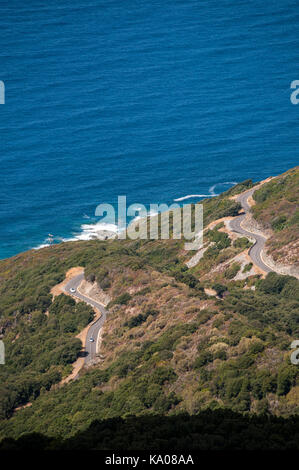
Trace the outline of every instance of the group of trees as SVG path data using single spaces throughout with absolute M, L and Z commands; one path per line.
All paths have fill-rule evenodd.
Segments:
M 181 240 L 148 240 L 108 242 L 93 241 L 50 247 L 43 252 L 24 255 L 0 264 L 0 327 L 6 347 L 6 366 L 0 368 L 0 438 L 15 438 L 32 430 L 39 431 L 40 435 L 21 438 L 18 442 L 9 439 L 2 442 L 2 448 L 12 448 L 30 445 L 52 448 L 59 446 L 57 437 L 64 436 L 63 448 L 114 448 L 147 447 L 149 438 L 161 449 L 169 445 L 201 448 L 296 448 L 298 439 L 287 441 L 286 434 L 292 432 L 293 421 L 273 418 L 243 416 L 237 413 L 256 411 L 264 415 L 271 412 L 270 395 L 279 404 L 286 403 L 286 416 L 288 395 L 298 383 L 298 368 L 290 363 L 287 353 L 292 339 L 299 337 L 299 282 L 294 278 L 270 273 L 264 280 L 253 277 L 248 280 L 232 281 L 241 266 L 232 264 L 212 282 L 218 298 L 206 296 L 203 286 L 207 286 L 200 276 L 209 272 L 214 265 L 232 257 L 249 246 L 247 239 L 239 239 L 232 244 L 227 234 L 220 232 L 219 226 L 207 233 L 208 240 L 213 243 L 196 268 L 190 271 L 186 266 Z M 84 265 L 86 279 L 97 284 L 114 297 L 110 305 L 113 316 L 127 315 L 119 321 L 119 334 L 134 341 L 125 343 L 121 354 L 82 374 L 79 379 L 61 388 L 54 387 L 70 370 L 81 349 L 81 342 L 75 337 L 92 319 L 94 314 L 91 308 L 62 294 L 53 300 L 49 289 L 64 278 L 67 268 Z M 219 197 L 205 201 L 205 224 L 218 218 L 237 214 L 241 207 L 230 196 L 252 186 L 251 180 Z M 162 293 L 163 285 L 169 293 L 163 308 L 152 302 L 157 292 Z M 140 277 L 147 281 L 135 292 L 127 286 Z M 30 400 L 33 406 L 13 414 L 15 407 L 25 405 Z M 186 409 L 201 410 L 196 417 L 181 413 Z M 155 333 L 143 340 L 142 327 Z M 168 300 L 174 318 L 166 317 Z M 277 356 L 274 362 L 269 359 L 272 349 Z M 127 431 L 131 425 L 131 441 L 128 445 Z M 177 313 L 176 302 L 184 307 Z M 255 286 L 255 290 L 243 288 L 248 281 L 247 287 Z M 159 283 L 146 282 L 152 279 L 159 279 Z M 189 424 L 184 436 L 184 422 Z M 195 381 L 190 389 L 188 380 Z M 182 369 L 178 364 L 182 356 Z M 299 411 L 294 405 L 291 410 Z
M 299 416 L 287 419 L 265 416 L 266 415 L 254 416 L 243 415 L 229 410 L 206 410 L 192 416 L 186 413 L 171 416 L 159 415 L 133 416 L 125 418 L 117 417 L 106 420 L 98 420 L 91 422 L 86 430 L 78 432 L 72 437 L 60 439 L 56 437 L 51 437 L 38 433 L 25 435 L 16 440 L 8 438 L 0 442 L 0 450 L 52 450 L 56 449 L 65 450 L 86 450 L 127 451 L 138 450 L 158 451 L 181 450 L 190 451 L 201 450 L 299 450 L 298 430 L 299 422 Z
M 95 416 L 101 419 L 147 413 L 172 413 L 185 407 L 183 397 L 168 390 L 174 387 L 179 376 L 177 371 L 170 366 L 173 355 L 183 338 L 190 337 L 210 322 L 220 309 L 224 315 L 223 319 L 214 321 L 213 328 L 220 328 L 226 321 L 226 336 L 220 339 L 229 347 L 236 347 L 242 338 L 257 338 L 246 352 L 233 358 L 225 348 L 212 351 L 209 337 L 199 342 L 197 358 L 188 367 L 198 375 L 198 386 L 200 390 L 209 390 L 209 398 L 200 406 L 209 407 L 228 407 L 239 412 L 249 411 L 254 401 L 260 404 L 255 408 L 268 413 L 267 394 L 284 397 L 298 381 L 297 368 L 286 361 L 271 371 L 264 367 L 256 368 L 256 363 L 269 345 L 285 350 L 290 346 L 285 341 L 289 334 L 298 335 L 298 281 L 292 277 L 269 274 L 266 279 L 256 281 L 256 290 L 243 290 L 241 284 L 233 282 L 216 286 L 219 297 L 226 291 L 225 299 L 216 301 L 217 310 L 207 309 L 198 311 L 193 320 L 164 328 L 156 340 L 141 342 L 140 347 L 134 350 L 127 349 L 106 369 L 86 372 L 79 381 L 74 382 L 60 390 L 46 392 L 65 375 L 70 364 L 76 359 L 81 347 L 81 342 L 74 337 L 94 316 L 91 308 L 64 295 L 58 296 L 48 308 L 48 317 L 42 310 L 33 310 L 19 318 L 14 329 L 9 330 L 11 342 L 7 342 L 7 366 L 0 369 L 1 385 L 1 409 L 0 436 L 17 436 L 29 428 L 38 429 L 53 436 L 62 433 L 66 435 L 82 429 L 83 423 L 91 423 Z M 200 286 L 197 279 L 181 267 L 181 263 L 174 262 L 167 273 L 177 281 L 188 285 L 190 291 L 197 291 Z M 130 318 L 123 326 L 132 330 L 147 321 L 149 317 L 158 317 L 160 312 L 154 308 L 149 308 Z M 124 309 L 138 293 L 134 295 L 122 294 L 115 302 L 115 307 L 121 303 Z M 24 404 L 32 400 L 32 406 L 16 414 L 7 421 L 16 406 Z M 108 383 L 111 379 L 121 381 L 113 390 L 102 391 L 102 385 Z M 130 256 L 135 259 L 136 253 L 127 251 L 121 269 L 129 264 L 135 267 L 129 260 Z M 107 248 L 100 256 L 114 257 Z M 143 295 L 150 294 L 152 290 L 145 288 Z M 110 262 L 113 270 L 109 272 L 112 280 L 114 265 Z M 90 261 L 94 269 L 94 257 Z M 161 367 L 161 363 L 170 365 Z M 43 290 L 42 295 L 48 294 Z
M 63 294 L 57 297 L 49 308 L 48 315 L 39 310 L 34 310 L 27 316 L 22 316 L 14 330 L 14 340 L 10 334 L 11 341 L 4 339 L 6 352 L 6 366 L 0 368 L 0 419 L 8 418 L 13 412 L 16 407 L 23 405 L 37 397 L 42 389 L 49 390 L 53 384 L 57 383 L 68 370 L 66 366 L 74 362 L 82 348 L 82 342 L 73 336 L 80 331 L 93 319 L 94 313 L 92 308 L 83 303 L 76 303 L 73 299 Z

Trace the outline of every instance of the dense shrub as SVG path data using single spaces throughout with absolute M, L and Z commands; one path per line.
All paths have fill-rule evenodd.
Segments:
M 212 287 L 216 292 L 219 297 L 222 297 L 224 293 L 225 292 L 227 291 L 227 287 L 224 285 L 217 283 L 212 286 Z
M 211 352 L 207 351 L 204 351 L 199 354 L 199 355 L 195 360 L 194 364 L 194 368 L 196 369 L 200 368 L 208 363 L 213 361 L 213 355 Z
M 154 316 L 158 315 L 159 312 L 156 310 L 152 309 L 148 309 L 144 314 L 138 314 L 138 315 L 131 318 L 126 322 L 125 322 L 124 326 L 128 326 L 129 328 L 133 328 L 140 325 L 141 324 L 147 320 L 147 319 L 150 315 Z
M 113 305 L 125 305 L 131 300 L 132 296 L 127 292 L 126 292 L 122 294 L 109 303 L 108 307 L 110 307 Z
M 233 244 L 235 246 L 233 247 L 239 248 L 243 250 L 250 247 L 253 244 L 247 239 L 249 238 L 244 237 L 240 237 L 235 240 Z

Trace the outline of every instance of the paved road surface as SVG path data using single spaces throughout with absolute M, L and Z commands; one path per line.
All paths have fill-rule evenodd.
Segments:
M 85 296 L 78 292 L 78 287 L 84 278 L 84 274 L 83 273 L 70 280 L 65 286 L 64 291 L 81 300 L 95 307 L 101 311 L 102 315 L 96 322 L 91 325 L 88 331 L 85 349 L 87 355 L 85 360 L 86 364 L 96 357 L 96 344 L 100 328 L 102 327 L 106 319 L 107 311 L 102 304 Z M 245 213 L 237 217 L 230 221 L 230 226 L 231 230 L 250 238 L 254 239 L 255 241 L 254 245 L 250 248 L 249 254 L 254 264 L 261 268 L 263 271 L 268 272 L 273 271 L 266 265 L 265 265 L 261 258 L 261 252 L 265 245 L 266 238 L 260 235 L 244 230 L 240 225 L 246 216 L 247 213 L 250 212 L 250 207 L 247 201 L 248 197 L 252 195 L 256 188 L 254 188 L 239 196 L 238 195 L 237 201 L 241 203 Z M 74 293 L 69 292 L 71 288 L 75 289 Z M 95 340 L 93 342 L 89 341 L 91 337 Z
M 96 322 L 91 325 L 88 331 L 86 339 L 85 350 L 87 354 L 85 358 L 86 364 L 96 357 L 96 345 L 99 332 L 100 329 L 103 325 L 106 319 L 107 311 L 102 304 L 83 295 L 77 289 L 81 282 L 85 278 L 83 273 L 73 278 L 73 279 L 68 282 L 64 288 L 64 291 L 73 296 L 85 302 L 101 311 L 102 315 Z M 75 293 L 71 293 L 70 291 L 71 287 L 77 291 Z M 89 338 L 93 338 L 94 340 L 92 343 Z
M 254 264 L 260 268 L 267 273 L 273 271 L 271 268 L 264 264 L 261 257 L 261 252 L 265 246 L 266 238 L 261 235 L 256 234 L 245 230 L 240 225 L 246 216 L 247 213 L 250 212 L 250 207 L 247 200 L 249 196 L 253 196 L 252 195 L 257 188 L 254 188 L 239 196 L 238 196 L 237 200 L 242 206 L 245 212 L 245 213 L 231 220 L 229 224 L 232 231 L 234 231 L 247 237 L 253 238 L 255 241 L 254 245 L 249 249 L 249 254 Z

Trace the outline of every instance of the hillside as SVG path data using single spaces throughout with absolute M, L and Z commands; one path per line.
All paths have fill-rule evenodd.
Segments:
M 253 208 L 253 215 L 260 225 L 268 232 L 269 238 L 267 242 L 267 252 L 272 256 L 275 261 L 285 265 L 295 265 L 299 268 L 299 170 L 299 166 L 275 178 L 274 178 L 255 192 L 253 197 L 255 202 Z
M 266 414 L 287 418 L 299 412 L 299 368 L 290 363 L 290 343 L 299 337 L 299 281 L 293 277 L 271 273 L 266 276 L 251 262 L 248 252 L 252 242 L 246 238 L 233 233 L 228 229 L 227 220 L 237 216 L 241 208 L 233 196 L 253 187 L 249 179 L 217 197 L 204 201 L 204 248 L 198 253 L 184 251 L 183 240 L 162 241 L 142 240 L 71 242 L 25 253 L 0 262 L 0 330 L 6 346 L 6 365 L 0 367 L 0 439 L 36 432 L 55 438 L 68 438 L 86 431 L 93 421 L 120 417 L 157 415 L 175 416 L 181 413 L 196 415 L 209 410 L 215 414 L 230 410 L 242 419 L 241 413 Z M 275 260 L 291 264 L 298 263 L 298 185 L 299 169 L 297 168 L 262 185 L 254 194 L 253 215 L 269 234 L 267 248 Z M 108 306 L 109 314 L 103 329 L 101 348 L 96 365 L 82 370 L 79 379 L 61 387 L 58 383 L 71 372 L 73 363 L 80 353 L 82 345 L 76 335 L 93 319 L 93 310 L 84 303 L 77 302 L 63 294 L 52 300 L 51 288 L 63 280 L 67 271 L 74 266 L 84 266 L 86 280 L 96 286 L 112 299 Z M 291 254 L 286 256 L 284 246 L 291 248 Z M 29 402 L 29 407 L 15 411 Z M 189 264 L 194 255 L 197 260 Z

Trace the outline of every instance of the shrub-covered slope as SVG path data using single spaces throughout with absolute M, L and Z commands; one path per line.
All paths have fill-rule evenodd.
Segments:
M 253 196 L 256 203 L 253 207 L 253 215 L 257 220 L 265 229 L 270 230 L 271 236 L 267 243 L 268 252 L 272 255 L 274 260 L 287 264 L 299 264 L 299 166 L 279 176 L 274 178 L 255 192 Z
M 235 412 L 268 413 L 287 417 L 299 411 L 299 368 L 290 363 L 290 343 L 299 337 L 299 281 L 292 277 L 269 274 L 265 280 L 251 270 L 250 263 L 242 267 L 237 260 L 244 254 L 250 243 L 245 239 L 231 240 L 220 223 L 204 234 L 208 248 L 197 266 L 189 270 L 185 263 L 193 254 L 185 251 L 182 241 L 106 241 L 72 242 L 22 254 L 0 263 L 0 327 L 6 347 L 6 366 L 0 366 L 0 438 L 16 437 L 29 432 L 37 432 L 50 436 L 67 438 L 85 430 L 96 419 L 158 414 L 173 415 L 183 412 L 197 414 L 206 409 L 230 409 Z M 61 387 L 54 385 L 70 372 L 71 364 L 79 354 L 81 343 L 74 337 L 94 317 L 91 308 L 62 295 L 52 300 L 50 293 L 52 287 L 63 279 L 67 270 L 75 266 L 84 266 L 86 280 L 98 284 L 111 298 L 108 317 L 103 329 L 101 349 L 97 364 L 93 367 L 82 371 L 79 379 Z M 253 185 L 247 181 L 217 198 L 205 201 L 205 227 L 214 220 L 238 214 L 239 207 L 230 197 Z M 29 402 L 31 406 L 15 412 L 15 408 Z M 211 290 L 219 296 L 207 295 Z

